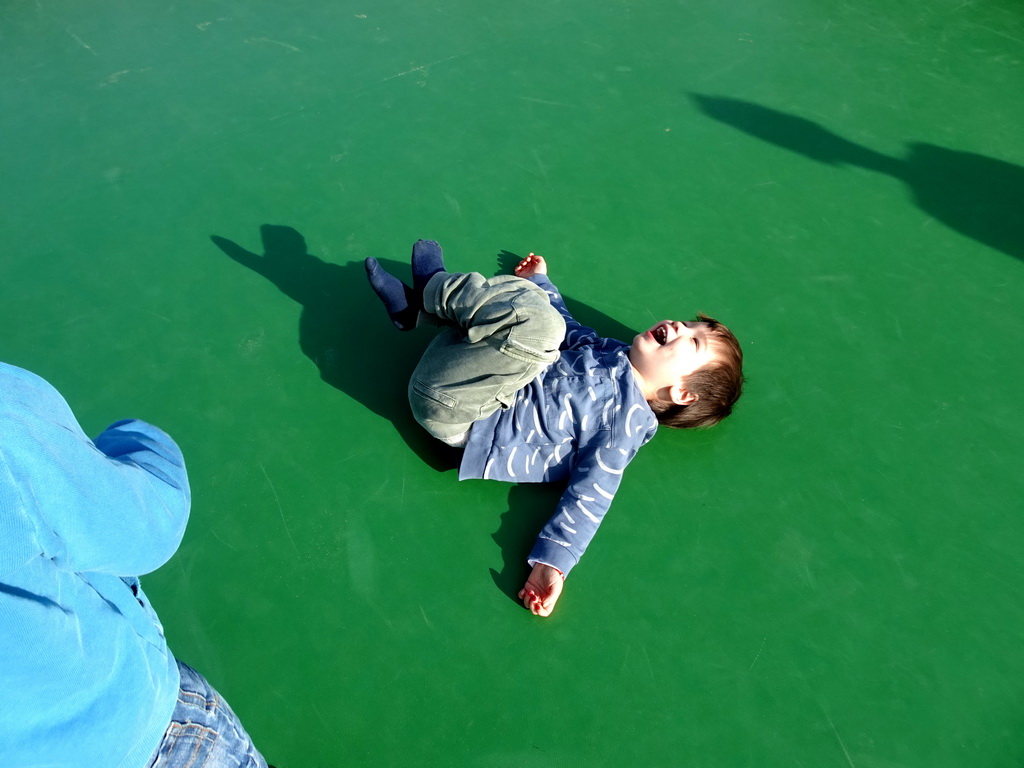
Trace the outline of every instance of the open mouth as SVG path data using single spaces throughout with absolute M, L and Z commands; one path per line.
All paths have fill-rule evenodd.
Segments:
M 667 337 L 668 331 L 667 327 L 663 325 L 659 325 L 652 331 L 652 335 L 659 345 L 665 345 L 667 342 Z

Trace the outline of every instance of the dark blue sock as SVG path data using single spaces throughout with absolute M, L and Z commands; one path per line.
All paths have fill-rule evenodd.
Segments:
M 412 252 L 411 263 L 413 278 L 413 289 L 421 297 L 428 281 L 435 274 L 444 270 L 443 256 L 441 247 L 436 241 L 420 239 L 414 244 Z
M 365 260 L 365 266 L 369 282 L 383 303 L 390 319 L 399 330 L 410 330 L 415 327 L 417 318 L 421 303 L 417 294 L 400 280 L 384 270 L 375 258 L 370 257 Z

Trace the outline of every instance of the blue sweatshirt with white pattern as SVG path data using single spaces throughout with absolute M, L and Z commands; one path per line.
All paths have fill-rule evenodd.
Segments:
M 459 479 L 492 479 L 513 482 L 569 482 L 556 511 L 540 533 L 529 556 L 529 562 L 549 564 L 567 575 L 581 558 L 609 508 L 625 468 L 639 449 L 653 437 L 659 424 L 636 382 L 627 354 L 630 346 L 620 341 L 599 336 L 593 329 L 583 326 L 571 316 L 555 286 L 542 274 L 529 278 L 546 291 L 552 304 L 565 319 L 567 328 L 559 359 L 518 392 L 514 403 L 473 424 L 460 466 Z

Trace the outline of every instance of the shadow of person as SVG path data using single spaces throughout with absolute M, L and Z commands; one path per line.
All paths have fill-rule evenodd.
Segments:
M 1019 259 L 1024 259 L 1024 167 L 978 154 L 948 149 L 925 143 L 911 143 L 906 158 L 890 157 L 847 140 L 812 121 L 738 99 L 691 94 L 691 98 L 704 114 L 762 140 L 832 166 L 851 165 L 886 174 L 905 183 L 922 210 L 955 231 Z
M 210 239 L 228 257 L 270 281 L 283 293 L 301 306 L 299 322 L 299 344 L 301 351 L 317 366 L 321 379 L 379 415 L 389 419 L 409 446 L 433 468 L 442 471 L 455 467 L 455 456 L 449 448 L 429 437 L 414 420 L 409 412 L 406 390 L 409 377 L 429 339 L 418 334 L 397 332 L 389 321 L 379 301 L 368 284 L 362 261 L 341 265 L 328 263 L 309 253 L 304 237 L 292 227 L 266 224 L 260 227 L 263 255 L 251 252 L 231 240 L 213 234 Z M 408 265 L 382 259 L 385 269 L 408 270 Z

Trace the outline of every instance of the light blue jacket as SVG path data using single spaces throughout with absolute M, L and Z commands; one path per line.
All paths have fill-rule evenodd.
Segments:
M 53 387 L 32 373 L 0 362 L 0 726 L 0 766 L 143 768 L 164 735 L 176 702 L 180 676 L 158 620 L 134 577 L 154 570 L 170 558 L 179 545 L 188 518 L 190 494 L 181 452 L 172 440 L 159 429 L 139 421 L 118 421 L 92 442 L 85 436 L 64 399 Z
M 529 278 L 546 291 L 552 304 L 565 318 L 567 330 L 559 359 L 519 392 L 511 406 L 472 425 L 460 468 L 460 479 L 486 478 L 513 482 L 569 482 L 555 513 L 542 530 L 530 554 L 529 563 L 541 562 L 556 567 L 566 576 L 582 556 L 598 528 L 620 484 L 625 467 L 640 448 L 654 436 L 658 423 L 637 383 L 627 356 L 629 346 L 619 341 L 599 336 L 595 331 L 578 323 L 569 313 L 555 286 L 543 275 Z

